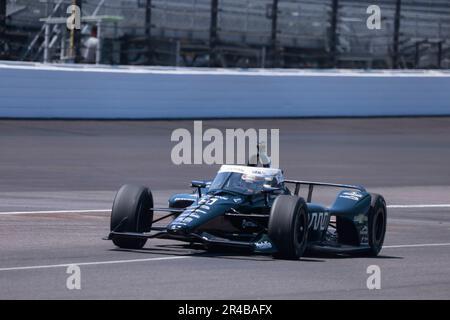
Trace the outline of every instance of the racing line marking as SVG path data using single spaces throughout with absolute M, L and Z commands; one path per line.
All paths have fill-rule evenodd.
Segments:
M 95 262 L 68 263 L 64 264 L 47 265 L 29 266 L 18 267 L 0 268 L 0 272 L 3 271 L 13 271 L 26 270 L 47 269 L 52 268 L 67 267 L 72 265 L 83 266 L 96 265 L 119 264 L 127 263 L 146 262 L 153 261 L 172 260 L 192 258 L 191 256 L 177 256 L 175 257 L 162 257 L 142 259 L 122 260 L 103 261 Z M 432 243 L 428 244 L 421 244 L 399 245 L 383 246 L 383 249 L 404 248 L 424 247 L 445 246 L 450 246 L 450 243 Z
M 0 272 L 3 271 L 15 271 L 24 270 L 47 269 L 52 268 L 67 267 L 71 265 L 83 266 L 96 265 L 119 264 L 127 263 L 146 262 L 153 261 L 172 260 L 192 258 L 191 256 L 177 256 L 175 257 L 162 257 L 142 259 L 122 260 L 91 262 L 72 263 L 49 265 L 30 266 L 18 267 L 0 268 Z M 383 246 L 383 249 L 404 248 L 424 247 L 445 246 L 450 246 L 450 243 L 432 243 L 428 244 L 421 244 L 399 245 Z
M 450 243 L 431 243 L 429 244 L 418 244 L 396 245 L 384 246 L 382 247 L 383 249 L 388 248 L 386 249 L 393 248 L 407 248 L 412 247 L 410 248 L 419 247 L 424 247 L 443 246 L 450 246 Z
M 387 208 L 450 208 L 450 204 L 420 204 L 418 205 L 387 205 Z
M 37 214 L 67 214 L 72 213 L 76 214 L 89 213 L 110 213 L 112 209 L 97 209 L 89 210 L 66 210 L 44 211 L 28 211 L 6 212 L 0 212 L 0 215 L 16 215 Z M 450 208 L 450 204 L 426 204 L 408 205 L 404 205 L 401 204 L 397 205 L 387 205 L 387 208 Z
M 76 213 L 74 214 L 83 213 L 101 213 L 105 212 L 106 213 L 110 213 L 111 209 L 98 209 L 93 210 L 67 210 L 47 211 L 27 211 L 7 212 L 0 212 L 0 215 L 17 215 L 36 214 L 57 214 Z
M 28 266 L 20 267 L 0 268 L 0 271 L 29 270 L 38 269 L 43 269 L 65 267 L 72 265 L 84 266 L 93 265 L 121 264 L 126 263 L 144 262 L 153 261 L 171 260 L 191 258 L 190 256 L 177 256 L 175 257 L 163 257 L 142 259 L 122 260 L 91 262 L 71 263 L 50 265 Z M 111 211 L 110 209 L 100 209 L 96 210 L 70 210 L 48 211 L 31 211 L 9 212 L 0 212 L 0 215 L 45 214 L 77 213 L 90 213 L 103 212 L 107 213 Z M 450 204 L 423 204 L 421 205 L 388 205 L 387 208 L 450 208 Z M 385 249 L 402 248 L 427 247 L 442 246 L 450 246 L 450 243 L 432 243 L 428 244 L 413 244 L 399 245 L 383 246 Z
M 149 258 L 143 259 L 121 260 L 91 262 L 69 263 L 65 264 L 45 265 L 31 266 L 17 267 L 1 268 L 0 267 L 0 271 L 9 271 L 22 270 L 45 269 L 52 268 L 67 267 L 72 265 L 83 266 L 96 265 L 119 264 L 127 263 L 144 262 L 152 261 L 171 260 L 191 258 L 190 256 L 177 256 L 173 257 L 165 257 Z

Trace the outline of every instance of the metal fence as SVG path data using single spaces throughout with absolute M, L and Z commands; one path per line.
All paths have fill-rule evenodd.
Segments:
M 148 64 L 238 67 L 348 67 L 380 68 L 450 68 L 450 0 L 274 0 L 107 0 L 99 9 L 98 14 L 123 16 L 123 20 L 116 27 L 112 25 L 104 27 L 105 49 L 102 55 L 102 63 Z M 48 16 L 58 1 L 7 0 L 6 30 L 1 37 L 9 39 L 10 50 L 16 52 L 12 56 L 21 57 L 40 27 L 39 18 Z M 380 30 L 369 30 L 366 25 L 368 6 L 377 4 L 381 9 L 382 24 Z M 100 0 L 83 0 L 82 5 L 83 14 L 90 15 L 98 7 Z M 65 0 L 55 15 L 66 16 L 65 10 L 71 1 Z M 24 59 L 30 60 L 42 59 L 38 51 Z

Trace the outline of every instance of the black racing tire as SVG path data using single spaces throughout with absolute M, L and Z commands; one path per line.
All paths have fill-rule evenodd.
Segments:
M 153 219 L 153 197 L 151 191 L 146 187 L 130 185 L 124 185 L 119 190 L 116 195 L 113 205 L 111 215 L 111 221 L 110 230 L 117 232 L 133 232 L 138 233 L 149 232 L 151 228 Z M 143 247 L 148 239 L 144 238 L 139 238 L 120 236 L 115 235 L 112 240 L 115 245 L 121 248 L 132 249 L 139 249 Z
M 307 247 L 308 225 L 308 219 L 307 206 L 305 200 L 296 196 L 290 195 L 280 195 L 275 200 L 272 206 L 269 219 L 268 230 L 268 237 L 272 240 L 278 251 L 272 255 L 276 258 L 294 260 L 298 260 L 304 253 Z
M 387 219 L 387 213 L 386 204 L 384 199 L 381 195 L 372 193 L 371 196 L 372 197 L 368 217 L 368 231 L 369 249 L 367 253 L 369 257 L 370 256 L 374 257 L 378 255 L 382 248 L 384 241 L 386 231 Z

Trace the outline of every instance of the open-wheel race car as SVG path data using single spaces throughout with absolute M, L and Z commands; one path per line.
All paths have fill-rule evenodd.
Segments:
M 143 247 L 148 239 L 155 238 L 171 239 L 194 243 L 204 244 L 206 249 L 218 247 L 236 247 L 246 249 L 254 253 L 266 253 L 278 258 L 289 259 L 299 259 L 308 250 L 332 251 L 338 253 L 354 253 L 375 256 L 380 252 L 385 237 L 387 216 L 385 200 L 381 195 L 369 193 L 361 186 L 303 181 L 285 180 L 280 169 L 250 166 L 222 165 L 213 181 L 192 181 L 192 186 L 196 189 L 193 193 L 177 194 L 170 197 L 168 208 L 154 208 L 152 192 L 147 187 L 127 185 L 121 187 L 115 198 L 112 210 L 110 232 L 107 238 L 120 248 L 139 249 Z M 342 188 L 331 207 L 312 202 L 312 195 L 315 186 Z M 165 226 L 156 226 L 155 223 L 170 217 L 175 218 Z M 302 186 L 308 187 L 306 200 L 299 196 L 299 192 Z M 156 211 L 166 213 L 156 219 L 153 216 Z

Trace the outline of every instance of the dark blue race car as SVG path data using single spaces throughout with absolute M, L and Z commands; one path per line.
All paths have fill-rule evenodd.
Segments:
M 289 259 L 299 259 L 308 250 L 330 251 L 340 253 L 355 253 L 376 256 L 381 250 L 385 236 L 387 216 L 385 200 L 381 195 L 369 193 L 361 186 L 289 180 L 285 180 L 281 169 L 246 166 L 223 165 L 213 181 L 192 181 L 192 187 L 196 188 L 194 193 L 172 195 L 168 208 L 154 208 L 152 194 L 149 188 L 141 186 L 125 185 L 121 187 L 115 198 L 112 210 L 110 233 L 107 238 L 120 248 L 141 249 L 149 238 L 173 239 L 187 242 L 204 244 L 205 248 L 226 247 L 236 247 L 246 249 L 255 253 L 266 253 L 278 258 Z M 342 189 L 330 207 L 312 202 L 312 196 L 315 185 Z M 170 217 L 175 217 L 170 223 L 164 226 L 158 226 L 154 223 Z M 306 199 L 299 196 L 300 187 L 306 188 Z M 154 211 L 166 212 L 167 214 L 154 218 Z

